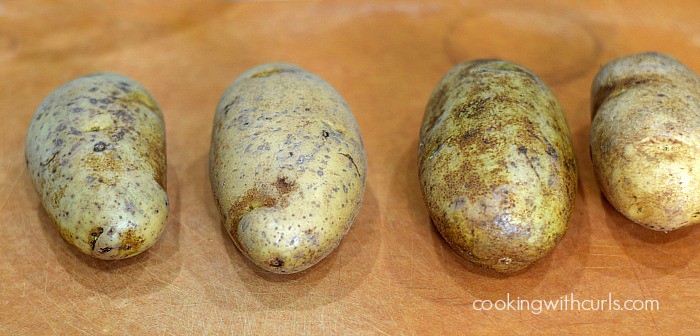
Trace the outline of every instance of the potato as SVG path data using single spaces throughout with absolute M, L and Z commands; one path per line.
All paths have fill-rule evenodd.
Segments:
M 122 259 L 141 253 L 154 244 L 164 229 L 169 207 L 166 192 L 166 164 L 164 122 L 161 112 L 145 88 L 130 78 L 111 73 L 98 73 L 73 80 L 52 92 L 39 106 L 30 123 L 25 148 L 27 166 L 34 185 L 49 216 L 55 223 L 64 239 L 84 253 L 100 259 Z
M 239 76 L 225 92 L 217 107 L 214 123 L 210 155 L 210 182 L 226 230 L 240 251 L 261 268 L 276 273 L 295 273 L 311 267 L 331 252 L 340 242 L 356 218 L 363 200 L 366 172 L 365 152 L 359 129 L 352 113 L 343 98 L 328 84 L 318 77 L 294 65 L 274 63 L 256 67 Z
M 477 60 L 457 65 L 443 78 L 434 91 L 426 108 L 421 130 L 418 158 L 421 189 L 433 223 L 445 239 L 460 255 L 477 264 L 504 273 L 516 272 L 541 258 L 554 247 L 566 232 L 573 208 L 577 185 L 577 172 L 567 123 L 557 99 L 541 79 L 523 67 L 500 60 Z
M 591 97 L 592 125 L 590 135 L 590 152 L 596 177 L 603 193 L 614 208 L 631 220 L 652 230 L 669 231 L 700 222 L 700 81 L 697 75 L 673 57 L 657 53 L 642 53 L 619 58 L 610 62 L 601 69 L 592 84 Z

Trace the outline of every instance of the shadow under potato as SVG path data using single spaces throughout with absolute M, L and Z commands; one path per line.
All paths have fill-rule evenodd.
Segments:
M 697 225 L 683 228 L 666 233 L 649 229 L 635 223 L 625 217 L 614 208 L 601 192 L 602 203 L 605 213 L 606 223 L 613 233 L 613 237 L 623 246 L 625 252 L 629 258 L 661 274 L 667 274 L 676 272 L 686 267 L 696 257 L 700 247 L 697 243 L 700 238 L 700 230 Z
M 100 260 L 85 254 L 69 244 L 62 238 L 55 224 L 50 218 L 38 199 L 36 209 L 39 213 L 39 217 L 42 224 L 42 231 L 56 259 L 71 277 L 78 283 L 89 289 L 115 298 L 134 297 L 157 291 L 171 283 L 177 276 L 181 268 L 181 261 L 178 252 L 179 248 L 180 222 L 180 202 L 177 173 L 169 166 L 168 195 L 171 206 L 166 225 L 164 231 L 158 241 L 149 249 L 135 256 L 120 260 Z

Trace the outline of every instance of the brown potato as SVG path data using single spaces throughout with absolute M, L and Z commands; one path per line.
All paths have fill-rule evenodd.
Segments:
M 697 75 L 673 57 L 657 53 L 641 53 L 616 59 L 604 66 L 597 75 L 592 85 L 591 94 L 592 125 L 590 135 L 590 152 L 597 180 L 604 195 L 617 210 L 631 220 L 652 230 L 669 231 L 700 222 L 700 81 Z
M 458 65 L 445 76 L 435 89 L 426 108 L 420 133 L 419 158 L 419 170 L 422 192 L 433 222 L 450 245 L 464 257 L 480 265 L 505 273 L 517 271 L 540 259 L 553 248 L 566 232 L 573 208 L 577 185 L 577 174 L 568 126 L 558 101 L 542 80 L 523 67 L 501 60 L 477 60 Z

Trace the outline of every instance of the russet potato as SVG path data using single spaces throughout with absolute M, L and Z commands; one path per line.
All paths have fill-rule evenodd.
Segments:
M 650 229 L 660 231 L 670 231 L 700 222 L 700 80 L 696 74 L 673 57 L 657 53 L 641 53 L 615 59 L 602 68 L 592 84 L 591 99 L 592 124 L 590 135 L 590 153 L 598 183 L 607 200 L 621 213 L 632 221 Z
M 54 221 L 64 239 L 82 252 L 100 259 L 122 259 L 141 253 L 154 244 L 164 230 L 169 207 L 166 191 L 166 166 L 164 117 L 150 95 L 143 86 L 131 79 L 117 74 L 99 73 L 78 78 L 53 91 L 39 106 L 30 123 L 25 146 L 26 161 L 32 181 L 50 218 Z
M 577 186 L 577 173 L 568 126 L 557 99 L 541 79 L 523 67 L 500 60 L 476 60 L 456 65 L 437 85 L 426 108 L 421 129 L 418 155 L 421 190 L 434 225 L 450 245 L 461 255 L 472 262 L 503 273 L 515 272 L 531 264 L 552 250 L 566 232 L 572 213 Z
M 290 64 L 275 63 L 257 66 L 238 77 L 224 93 L 216 109 L 210 154 L 210 183 L 226 229 L 238 249 L 255 264 L 266 270 L 277 273 L 294 273 L 307 269 L 320 261 L 334 249 L 349 230 L 359 212 L 364 193 L 366 170 L 365 152 L 359 128 L 352 113 L 343 98 L 325 81 L 303 69 Z

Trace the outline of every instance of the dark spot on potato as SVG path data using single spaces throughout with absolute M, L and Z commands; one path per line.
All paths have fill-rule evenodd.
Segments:
M 124 129 L 120 129 L 119 131 L 114 133 L 111 136 L 110 134 L 110 139 L 115 142 L 117 142 L 123 139 L 125 134 L 125 133 Z
M 460 146 L 464 147 L 465 146 L 475 140 L 478 140 L 477 134 L 478 133 L 473 130 L 469 130 L 462 135 L 460 143 Z
M 103 232 L 104 231 L 102 227 L 98 227 L 93 229 L 90 233 L 90 237 L 88 237 L 88 241 L 92 251 L 93 249 L 94 251 L 96 242 L 99 237 Z
M 114 248 L 110 247 L 106 247 L 102 248 L 98 251 L 101 253 L 106 253 L 112 250 Z
M 95 152 L 100 152 L 104 151 L 107 147 L 107 144 L 103 143 L 105 142 L 100 141 L 94 145 L 93 150 Z
M 546 139 L 545 138 L 546 145 L 547 143 L 546 153 L 556 159 L 560 156 L 559 155 L 556 150 L 550 142 Z
M 297 188 L 298 186 L 295 181 L 291 181 L 286 177 L 278 177 L 274 185 L 276 188 L 279 194 L 283 195 L 291 192 Z
M 329 133 L 325 130 L 322 131 L 322 136 L 323 138 L 327 138 L 329 137 Z
M 274 258 L 272 258 L 268 260 L 269 265 L 276 268 L 283 267 L 284 265 L 284 260 L 278 257 Z

